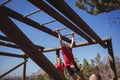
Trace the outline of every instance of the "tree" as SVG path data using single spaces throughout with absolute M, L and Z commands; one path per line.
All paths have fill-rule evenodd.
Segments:
M 75 6 L 76 6 L 80 9 L 84 10 L 88 13 L 94 15 L 106 12 L 109 12 L 115 10 L 119 10 L 120 8 L 120 0 L 75 0 L 74 4 L 75 2 Z
M 95 58 L 95 61 L 97 65 L 100 65 L 100 61 L 101 57 L 99 52 Z
M 91 59 L 91 66 L 95 66 L 95 60 L 93 59 Z
M 120 57 L 115 57 L 115 60 L 117 72 L 117 75 L 120 79 Z
M 89 76 L 89 72 L 92 72 L 90 71 L 91 67 L 88 62 L 87 59 L 84 58 L 83 61 L 83 66 L 82 64 L 83 72 L 84 76 L 86 80 L 88 80 Z

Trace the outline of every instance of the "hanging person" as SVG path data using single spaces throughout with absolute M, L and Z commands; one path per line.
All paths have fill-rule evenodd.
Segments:
M 72 38 L 71 43 L 69 46 L 68 43 L 63 43 L 62 38 L 60 34 L 60 29 L 57 29 L 58 35 L 60 41 L 60 45 L 62 52 L 63 57 L 65 64 L 65 66 L 69 74 L 72 78 L 74 80 L 79 80 L 77 79 L 81 80 L 85 80 L 83 76 L 83 75 L 80 70 L 77 66 L 76 61 L 75 63 L 74 57 L 72 53 L 72 48 L 74 45 L 74 33 L 72 33 Z M 77 75 L 75 75 L 76 72 Z

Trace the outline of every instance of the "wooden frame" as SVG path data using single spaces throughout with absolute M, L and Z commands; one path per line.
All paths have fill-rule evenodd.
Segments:
M 0 55 L 7 56 L 22 58 L 24 59 L 23 76 L 23 80 L 25 80 L 26 74 L 26 63 L 28 56 L 46 72 L 52 77 L 56 80 L 66 80 L 66 79 L 54 66 L 42 53 L 53 51 L 56 51 L 56 54 L 59 58 L 59 52 L 60 48 L 59 47 L 55 48 L 46 49 L 42 46 L 39 46 L 34 44 L 28 39 L 24 33 L 22 33 L 18 26 L 11 21 L 9 17 L 11 17 L 15 19 L 31 26 L 32 27 L 42 31 L 55 37 L 58 38 L 58 34 L 54 31 L 50 29 L 45 26 L 38 23 L 16 12 L 2 5 L 1 7 L 0 5 L 0 30 L 8 37 L 0 36 L 1 41 L 2 40 L 10 42 L 6 44 L 5 42 L 0 42 L 0 45 L 14 48 L 21 49 L 24 53 L 25 51 L 25 55 L 18 55 L 10 53 L 2 52 L 0 52 Z M 56 20 L 60 22 L 67 27 L 75 32 L 80 36 L 88 41 L 89 42 L 78 43 L 73 47 L 76 47 L 85 46 L 99 43 L 103 48 L 108 48 L 110 65 L 111 69 L 112 80 L 117 80 L 117 75 L 115 66 L 114 55 L 113 51 L 112 46 L 111 38 L 107 38 L 101 39 L 77 14 L 62 0 L 52 1 L 54 0 L 47 0 L 47 2 L 48 2 L 55 7 L 55 8 L 59 10 L 57 11 L 47 4 L 42 0 L 27 0 L 30 2 L 34 5 L 42 10 L 52 17 Z M 63 36 L 63 40 L 69 43 L 72 41 L 66 37 Z M 65 16 L 69 19 L 67 19 L 59 13 L 62 12 Z M 70 13 L 72 14 L 68 14 L 68 12 L 66 12 L 66 8 Z M 61 3 L 63 5 L 57 5 Z M 74 22 L 77 25 L 73 25 Z M 69 21 L 70 19 L 73 23 Z M 11 43 L 15 43 L 16 44 L 11 44 Z M 79 26 L 79 28 L 75 26 Z M 18 36 L 19 33 L 19 38 Z M 46 64 L 43 63 L 45 62 Z M 50 69 L 47 68 L 49 67 Z M 107 41 L 107 45 L 106 43 Z M 62 8 L 63 7 L 65 8 Z M 42 50 L 39 50 L 40 49 Z

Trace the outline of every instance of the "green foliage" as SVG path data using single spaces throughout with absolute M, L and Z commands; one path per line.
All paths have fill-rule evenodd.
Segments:
M 94 59 L 91 59 L 91 63 L 89 64 L 87 60 L 87 59 L 84 58 L 83 60 L 83 64 L 81 68 L 82 72 L 83 72 L 84 76 L 86 79 L 87 80 L 89 80 L 89 76 L 94 73 L 98 72 L 99 73 L 106 74 L 103 72 L 109 72 L 108 69 L 109 69 L 108 64 L 110 64 L 105 62 L 104 64 L 101 60 L 100 61 L 101 57 L 99 53 L 98 53 Z M 106 80 L 108 80 L 107 78 Z M 109 74 L 108 73 L 108 75 L 109 75 Z
M 120 8 L 120 0 L 75 0 L 74 4 L 75 2 L 75 6 L 76 6 L 80 9 L 84 10 L 88 13 L 94 15 L 106 12 L 109 12 L 115 10 L 119 10 Z
M 83 61 L 82 71 L 83 71 L 84 78 L 88 80 L 89 76 L 88 78 L 89 75 L 89 72 L 91 72 L 92 66 L 90 66 L 87 60 L 87 59 L 84 58 Z

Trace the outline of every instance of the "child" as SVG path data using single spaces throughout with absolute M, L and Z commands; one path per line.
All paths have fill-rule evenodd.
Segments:
M 57 56 L 56 61 L 55 67 L 60 71 L 60 72 L 64 74 L 64 64 L 59 56 L 58 58 Z

